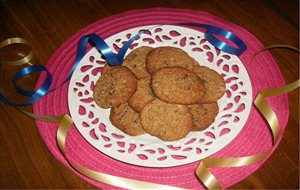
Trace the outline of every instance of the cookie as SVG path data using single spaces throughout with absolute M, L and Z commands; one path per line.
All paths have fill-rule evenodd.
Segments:
M 211 125 L 214 121 L 216 116 L 217 116 L 219 110 L 218 105 L 216 102 L 212 102 L 214 103 L 200 104 L 188 105 L 188 107 L 190 111 L 193 116 L 194 120 L 193 130 L 196 131 L 200 131 L 205 129 Z
M 160 68 L 168 66 L 170 67 L 173 66 L 180 66 L 185 68 L 189 70 L 193 69 L 194 65 L 199 65 L 196 60 L 195 60 L 191 57 L 184 51 L 178 48 L 166 46 L 167 47 L 159 47 L 151 50 L 148 55 L 146 59 L 146 68 L 149 73 L 152 73 Z
M 137 79 L 140 79 L 145 77 L 149 77 L 150 75 L 146 70 L 145 61 L 146 63 L 146 57 L 148 54 L 153 48 L 145 46 L 144 46 L 137 48 L 132 51 L 127 55 L 123 61 L 122 66 L 124 66 L 128 68 L 130 70 L 136 75 Z M 111 68 L 107 63 L 103 68 L 102 73 L 104 73 Z
M 124 66 L 131 70 L 136 76 L 139 79 L 146 77 L 149 77 L 150 75 L 146 70 L 146 65 L 145 67 L 146 62 L 146 58 L 148 54 L 153 48 L 145 46 L 143 46 L 138 48 L 137 48 L 130 52 L 125 58 L 123 62 L 122 66 Z
M 164 67 L 159 69 L 152 74 L 151 82 L 151 86 L 155 95 L 160 99 L 169 103 L 186 104 L 195 104 L 199 102 L 205 94 L 205 88 L 204 83 L 195 73 L 182 67 L 176 66 L 174 67 Z
M 138 81 L 137 90 L 134 94 L 129 100 L 128 103 L 131 108 L 137 112 L 140 113 L 147 103 L 148 103 L 155 98 L 155 97 L 150 86 L 150 77 L 146 77 L 148 78 L 143 78 L 139 80 Z
M 145 133 L 145 132 L 141 126 L 139 114 L 129 107 L 127 103 L 124 103 L 117 106 L 112 107 L 110 114 L 110 119 L 113 125 L 125 133 L 129 135 L 134 136 L 140 135 Z
M 193 118 L 191 113 L 186 105 L 172 104 L 167 103 L 158 99 L 155 99 L 147 104 L 142 111 L 140 117 L 142 126 L 145 131 L 151 135 L 155 136 L 165 141 L 171 141 L 178 140 L 184 137 L 191 131 L 193 124 Z
M 135 76 L 130 70 L 125 67 L 121 66 L 117 66 L 110 69 L 104 74 L 100 76 L 99 80 L 97 81 L 95 86 L 94 91 L 93 97 L 97 105 L 101 107 L 102 108 L 108 108 L 127 102 L 132 96 L 135 92 L 137 88 L 137 80 Z
M 202 103 L 216 102 L 217 100 L 223 96 L 226 90 L 225 82 L 222 76 L 215 71 L 207 67 L 201 66 L 195 66 L 193 70 L 204 82 L 206 93 L 202 99 L 201 100 Z

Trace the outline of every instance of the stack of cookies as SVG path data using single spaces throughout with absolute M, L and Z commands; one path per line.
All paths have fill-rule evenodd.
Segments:
M 113 125 L 128 135 L 135 136 L 146 133 L 159 138 L 165 141 L 171 141 L 178 140 L 184 137 L 191 131 L 197 131 L 204 130 L 213 123 L 218 112 L 218 107 L 217 100 L 224 95 L 226 89 L 223 77 L 213 70 L 201 65 L 184 51 L 178 48 L 172 47 L 163 47 L 153 48 L 144 46 L 136 49 L 129 53 L 124 60 L 122 66 L 110 67 L 107 65 L 103 68 L 101 76 L 95 85 L 94 94 L 94 99 L 98 106 L 102 108 L 111 108 L 110 119 Z

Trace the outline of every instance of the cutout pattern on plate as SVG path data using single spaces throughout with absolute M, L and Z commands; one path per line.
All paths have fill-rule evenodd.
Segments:
M 201 64 L 216 71 L 223 76 L 226 83 L 226 92 L 224 96 L 218 100 L 219 112 L 214 123 L 210 127 L 203 131 L 190 133 L 184 138 L 178 141 L 166 142 L 147 134 L 136 137 L 132 137 L 125 134 L 113 126 L 109 120 L 110 109 L 102 109 L 97 106 L 93 100 L 93 91 L 95 83 L 101 75 L 102 68 L 106 63 L 95 48 L 91 49 L 80 62 L 73 75 L 70 82 L 68 94 L 68 102 L 71 115 L 78 130 L 85 139 L 92 145 L 101 152 L 118 160 L 135 165 L 155 167 L 163 167 L 176 166 L 193 162 L 204 158 L 218 151 L 231 142 L 242 129 L 249 115 L 252 101 L 252 89 L 250 79 L 244 66 L 237 56 L 231 55 L 223 52 L 217 49 L 207 42 L 202 32 L 192 29 L 176 26 L 165 25 L 161 26 L 147 26 L 130 29 L 111 36 L 105 41 L 117 52 L 126 41 L 139 32 L 149 29 L 138 39 L 132 44 L 127 54 L 135 48 L 142 46 L 149 46 L 153 47 L 166 46 L 180 47 Z

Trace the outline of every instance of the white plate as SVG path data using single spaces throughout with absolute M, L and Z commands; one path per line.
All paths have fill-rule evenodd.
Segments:
M 110 109 L 103 109 L 97 106 L 93 100 L 93 86 L 101 75 L 100 70 L 104 65 L 104 61 L 101 57 L 100 53 L 94 48 L 89 51 L 80 62 L 71 79 L 68 92 L 68 102 L 71 115 L 78 130 L 85 139 L 98 150 L 107 155 L 118 160 L 131 164 L 142 166 L 157 167 L 165 167 L 176 166 L 190 163 L 204 158 L 220 150 L 232 141 L 242 129 L 247 120 L 250 112 L 252 100 L 252 88 L 249 76 L 243 64 L 237 56 L 231 55 L 218 50 L 205 40 L 204 33 L 188 28 L 170 25 L 165 25 L 161 26 L 147 26 L 139 27 L 127 30 L 114 35 L 106 39 L 107 44 L 116 51 L 129 39 L 145 28 L 150 30 L 133 43 L 133 48 L 144 46 L 158 47 L 161 46 L 171 46 L 181 48 L 194 58 L 202 65 L 206 66 L 214 70 L 223 75 L 226 82 L 226 93 L 218 102 L 219 108 L 219 112 L 214 123 L 204 131 L 196 132 L 191 132 L 184 138 L 178 141 L 166 142 L 147 134 L 136 137 L 128 136 L 113 126 L 109 119 Z M 133 50 L 129 49 L 126 54 Z

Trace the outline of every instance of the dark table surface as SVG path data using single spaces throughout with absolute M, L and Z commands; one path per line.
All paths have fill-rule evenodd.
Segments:
M 191 0 L 184 1 L 174 0 L 153 0 L 143 1 L 125 0 L 121 1 L 113 0 L 100 1 L 94 0 L 87 1 L 83 0 L 54 0 L 50 1 L 34 0 L 0 0 L 0 41 L 13 37 L 23 37 L 31 42 L 35 55 L 34 63 L 45 64 L 58 47 L 76 32 L 88 25 L 102 18 L 129 10 L 156 7 L 181 8 L 203 10 L 241 26 L 252 33 L 266 46 L 277 44 L 286 44 L 299 48 L 299 1 L 295 0 Z M 95 188 L 77 176 L 55 159 L 45 145 L 36 127 L 34 120 L 23 115 L 11 107 L 0 102 L 0 188 L 18 188 Z M 233 186 L 234 189 L 299 189 L 299 92 L 296 90 L 288 94 L 289 100 L 290 117 L 282 140 L 276 151 L 260 169 L 239 183 Z M 299 78 L 299 54 L 282 49 L 271 51 L 281 70 L 286 83 L 291 83 Z M 0 87 L 10 92 L 8 96 L 17 101 L 24 100 L 14 92 L 13 86 L 10 82 L 13 75 L 20 67 L 9 67 L 0 65 Z M 26 53 L 26 46 L 16 52 L 13 46 L 0 51 L 0 60 L 13 59 Z M 33 88 L 38 75 L 24 79 L 24 84 L 29 88 Z M 30 107 L 24 109 L 31 111 Z

